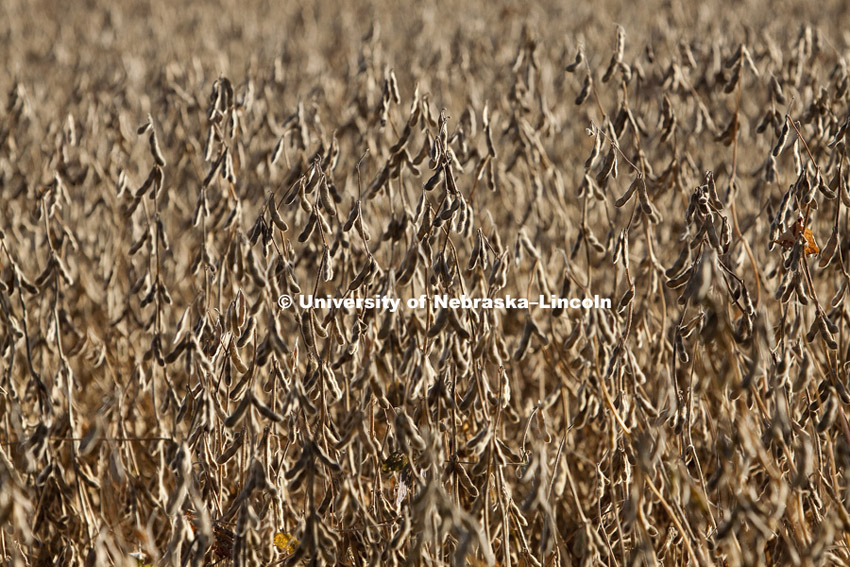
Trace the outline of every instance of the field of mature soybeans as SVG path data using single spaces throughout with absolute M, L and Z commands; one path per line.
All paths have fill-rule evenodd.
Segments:
M 0 452 L 0 564 L 12 566 L 501 566 L 850 566 L 850 238 L 850 20 L 842 3 L 677 1 L 524 4 L 512 1 L 400 5 L 384 0 L 326 3 L 217 0 L 213 2 L 7 0 L 0 5 Z M 497 305 L 505 298 L 609 298 L 601 308 Z M 327 305 L 303 307 L 298 297 L 325 297 Z M 434 303 L 435 298 L 478 298 L 473 303 Z M 398 309 L 366 299 L 398 298 Z

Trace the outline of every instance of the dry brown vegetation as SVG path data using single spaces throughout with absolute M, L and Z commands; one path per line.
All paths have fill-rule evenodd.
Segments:
M 211 4 L 9 1 L 0 6 L 0 89 L 0 563 L 11 565 L 689 565 L 850 565 L 848 333 L 850 76 L 840 3 L 821 4 L 811 13 L 791 2 L 730 9 L 720 3 L 638 3 L 620 10 L 608 1 L 539 8 L 515 4 L 403 6 L 382 2 L 313 7 L 224 1 Z M 277 297 L 315 291 L 340 297 L 600 295 L 614 300 L 611 310 L 280 309 Z

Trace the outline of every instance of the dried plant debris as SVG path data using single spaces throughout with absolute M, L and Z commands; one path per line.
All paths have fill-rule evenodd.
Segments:
M 0 81 L 0 564 L 18 567 L 51 565 L 604 566 L 650 565 L 785 566 L 849 565 L 850 353 L 848 314 L 850 78 L 841 4 L 724 8 L 718 3 L 635 3 L 614 14 L 597 4 L 405 6 L 382 2 L 340 6 L 226 1 L 203 7 L 179 3 L 41 3 L 38 13 L 16 0 L 4 4 L 0 48 L 7 69 Z M 507 298 L 595 298 L 592 308 L 495 301 Z

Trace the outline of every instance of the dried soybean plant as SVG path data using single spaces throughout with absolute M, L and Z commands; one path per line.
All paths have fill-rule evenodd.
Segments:
M 157 2 L 146 20 L 129 7 L 54 7 L 80 35 L 42 36 L 37 18 L 12 1 L 0 48 L 12 72 L 0 80 L 0 195 L 0 563 L 12 565 L 793 565 L 850 564 L 847 467 L 850 463 L 847 322 L 848 100 L 847 48 L 838 20 L 796 11 L 793 27 L 772 25 L 763 13 L 744 7 L 746 28 L 724 12 L 642 7 L 616 26 L 602 7 L 499 9 L 453 8 L 453 15 L 380 3 L 313 11 L 299 6 L 237 8 L 233 2 L 198 11 Z M 612 304 L 580 309 L 555 300 L 597 296 Z M 509 296 L 539 304 L 490 308 L 486 302 Z

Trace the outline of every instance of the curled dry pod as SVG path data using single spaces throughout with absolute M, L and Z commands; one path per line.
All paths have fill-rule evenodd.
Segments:
M 315 345 L 312 324 L 312 319 L 308 310 L 301 313 L 300 323 L 300 327 L 302 335 L 308 348 L 312 349 Z
M 773 155 L 769 155 L 766 162 L 765 167 L 765 171 L 764 178 L 766 182 L 771 183 L 775 182 L 778 176 L 776 159 Z
M 585 238 L 589 245 L 600 254 L 605 254 L 606 250 L 605 246 L 601 243 L 591 230 L 588 228 L 584 233 Z
M 491 428 L 488 426 L 482 426 L 476 434 L 467 441 L 466 446 L 473 455 L 482 455 L 491 437 Z M 477 389 L 473 388 L 472 389 L 477 393 Z
M 316 214 L 312 212 L 305 227 L 298 237 L 298 242 L 304 242 L 310 237 L 316 226 L 318 220 Z
M 244 362 L 241 358 L 238 352 L 238 348 L 232 346 L 230 350 L 230 358 L 232 363 L 238 372 L 245 374 L 249 369 L 249 368 Z
M 159 195 L 161 188 L 162 190 L 164 179 L 164 174 L 162 169 L 159 165 L 155 165 L 152 169 L 151 176 L 152 174 L 152 187 L 149 195 L 152 199 Z
M 840 194 L 841 200 L 843 205 L 850 207 L 850 186 L 848 186 L 847 177 L 842 173 L 840 176 L 838 193 Z
M 202 187 L 206 188 L 211 184 L 213 180 L 219 172 L 224 162 L 224 154 L 222 153 L 211 165 L 208 173 L 202 183 Z
M 809 329 L 806 335 L 806 340 L 811 343 L 817 336 L 820 333 L 821 327 L 819 324 L 820 319 L 819 315 L 812 324 Z
M 596 132 L 594 138 L 594 144 L 590 155 L 585 163 L 585 169 L 587 170 L 591 169 L 600 153 L 602 145 L 602 136 L 600 132 Z
M 778 157 L 785 145 L 787 141 L 790 129 L 786 120 L 781 131 L 778 139 L 776 144 L 773 148 L 771 153 L 774 157 Z
M 675 345 L 676 349 L 677 357 L 680 363 L 684 365 L 688 363 L 690 359 L 688 354 L 685 348 L 684 340 L 681 334 L 677 332 L 675 338 Z
M 831 200 L 836 199 L 837 193 L 823 181 L 823 178 L 818 173 L 817 185 L 817 189 L 826 196 L 826 198 Z
M 133 295 L 137 293 L 141 290 L 142 286 L 149 283 L 149 274 L 147 273 L 141 276 L 131 287 L 129 291 L 130 295 Z
M 327 220 L 320 210 L 317 209 L 316 212 L 317 219 L 321 230 L 323 234 L 327 235 L 331 234 L 331 229 L 329 224 Z
M 822 433 L 831 427 L 834 422 L 837 412 L 837 405 L 833 396 L 830 396 L 825 403 L 823 415 L 816 425 L 817 432 Z
M 333 269 L 333 262 L 331 256 L 329 247 L 326 244 L 323 248 L 322 263 L 322 280 L 327 282 L 333 279 L 334 272 Z
M 622 297 L 618 303 L 617 308 L 618 313 L 622 314 L 625 310 L 630 304 L 633 299 L 635 294 L 634 287 L 630 287 L 625 293 Z
M 255 318 L 251 315 L 247 320 L 247 324 L 244 330 L 239 337 L 236 344 L 237 348 L 243 348 L 250 338 L 254 330 L 255 326 Z
M 794 288 L 797 295 L 798 300 L 802 305 L 807 305 L 809 301 L 809 297 L 804 285 L 802 275 L 798 271 L 793 281 L 794 283 Z
M 437 335 L 445 328 L 449 321 L 448 309 L 449 308 L 445 307 L 440 310 L 434 322 L 427 332 L 427 336 L 431 338 Z
M 303 183 L 299 185 L 299 190 L 297 194 L 298 201 L 301 209 L 306 212 L 313 212 L 313 205 L 309 199 L 308 200 L 307 195 L 304 190 L 305 184 Z
M 389 75 L 389 82 L 390 90 L 394 104 L 400 104 L 401 100 L 397 81 L 396 76 L 394 70 L 390 70 Z
M 839 332 L 839 326 L 833 322 L 828 316 L 825 315 L 821 318 L 824 324 L 830 333 L 835 334 Z
M 283 197 L 282 204 L 288 206 L 292 205 L 295 201 L 303 192 L 303 188 L 305 181 L 303 177 L 302 177 L 295 181 Z
M 329 212 L 332 216 L 336 216 L 337 213 L 334 201 L 331 195 L 327 179 L 323 174 L 322 179 L 319 185 L 319 195 L 320 203 L 325 210 Z
M 258 411 L 260 415 L 273 422 L 276 423 L 283 421 L 283 416 L 274 411 L 264 403 L 255 397 L 251 395 L 251 401 Z
M 252 227 L 248 235 L 248 240 L 252 245 L 257 243 L 260 237 L 264 234 L 265 230 L 265 220 L 261 215 L 256 221 Z
M 323 338 L 328 338 L 328 333 L 325 326 L 320 325 L 317 320 L 315 313 L 316 312 L 312 310 L 307 311 L 310 315 L 312 327 L 318 337 Z
M 833 309 L 843 305 L 844 300 L 848 287 L 846 280 L 835 294 L 831 300 L 830 305 Z
M 451 325 L 460 338 L 465 341 L 470 339 L 471 335 L 470 334 L 463 325 L 459 318 L 454 310 L 449 310 L 449 321 Z
M 461 485 L 469 496 L 474 499 L 480 494 L 466 471 L 462 466 L 458 464 L 453 468 Z
M 219 465 L 226 464 L 238 451 L 243 446 L 244 440 L 244 430 L 240 430 L 236 435 L 231 443 L 227 447 L 223 453 L 217 457 L 216 462 Z
M 730 79 L 727 83 L 724 88 L 724 93 L 728 94 L 732 92 L 738 85 L 741 79 L 741 65 L 736 66 Z
M 349 285 L 349 292 L 359 288 L 365 281 L 371 272 L 375 268 L 374 264 L 374 260 L 370 258 L 369 262 L 364 265 L 364 266 L 355 278 Z
M 619 208 L 626 204 L 631 198 L 638 188 L 638 187 L 644 183 L 643 177 L 637 176 L 632 182 L 629 186 L 625 194 L 615 201 L 615 206 Z
M 675 277 L 675 274 L 678 274 L 688 260 L 690 260 L 691 252 L 691 248 L 688 246 L 684 246 L 679 255 L 673 265 L 665 271 L 665 275 L 669 278 Z
M 419 256 L 416 249 L 417 248 L 414 244 L 407 252 L 399 270 L 399 275 L 397 281 L 398 285 L 407 285 L 415 272 Z
M 157 217 L 156 224 L 156 232 L 158 240 L 160 244 L 163 248 L 163 250 L 168 251 L 170 250 L 170 243 L 161 218 Z
M 483 247 L 483 238 L 482 233 L 480 229 L 478 229 L 474 242 L 473 248 L 470 254 L 469 261 L 467 265 L 467 271 L 472 271 L 478 263 Z
M 603 83 L 607 83 L 610 79 L 615 71 L 618 67 L 618 63 L 616 55 L 612 55 L 607 68 L 601 79 Z
M 441 178 L 443 173 L 443 168 L 438 168 L 436 172 L 428 179 L 424 185 L 424 189 L 427 191 L 434 189 Z
M 149 173 L 149 174 L 143 184 L 135 191 L 134 196 L 137 198 L 141 198 L 148 190 L 153 184 L 156 176 L 157 166 L 154 166 Z
M 827 346 L 831 350 L 838 350 L 838 345 L 830 331 L 829 326 L 826 322 L 826 316 L 821 316 L 816 319 L 816 323 L 819 327 L 820 333 L 824 340 Z
M 637 187 L 637 191 L 642 212 L 648 216 L 653 223 L 656 223 L 660 221 L 660 215 L 650 201 L 648 193 L 648 189 L 644 178 L 642 181 Z
M 361 215 L 358 219 L 356 224 L 357 230 L 361 237 L 365 241 L 371 241 L 371 235 L 368 229 L 364 224 Z M 326 223 L 323 223 L 323 226 L 326 226 Z
M 786 282 L 778 287 L 775 297 L 780 300 L 781 303 L 787 303 L 790 299 L 791 295 L 794 291 L 795 287 L 790 282 Z
M 149 137 L 149 141 L 151 153 L 157 165 L 161 167 L 165 167 L 166 163 L 161 150 L 155 131 L 151 127 L 151 132 Z
M 526 319 L 526 324 L 524 328 L 523 333 L 515 351 L 513 354 L 512 359 L 516 361 L 521 360 L 528 348 L 533 330 L 533 323 L 530 316 Z
M 584 103 L 588 97 L 590 93 L 592 86 L 592 79 L 590 74 L 586 75 L 583 83 L 582 88 L 575 100 L 575 105 L 580 105 Z
M 676 289 L 686 284 L 692 275 L 694 270 L 693 266 L 691 266 L 680 275 L 677 277 L 669 279 L 666 283 L 667 286 L 672 289 Z
M 350 231 L 356 221 L 360 218 L 361 212 L 361 202 L 358 200 L 355 205 L 350 212 L 348 217 L 343 227 L 343 231 L 346 232 Z
M 130 256 L 132 256 L 137 253 L 148 239 L 150 235 L 150 230 L 145 230 L 140 238 L 133 245 L 128 252 Z M 39 285 L 38 280 L 37 281 L 37 285 Z
M 820 268 L 824 268 L 828 266 L 836 255 L 838 242 L 838 234 L 836 229 L 834 228 L 828 241 L 821 253 L 821 257 L 818 265 Z
M 727 218 L 723 215 L 721 230 L 720 243 L 723 253 L 728 252 L 731 243 L 732 237 L 732 228 Z
M 283 152 L 284 148 L 284 136 L 281 136 L 278 140 L 272 152 L 271 159 L 271 163 L 272 165 L 276 164 Z
M 395 319 L 395 313 L 391 310 L 387 310 L 384 316 L 382 324 L 378 333 L 378 338 L 381 340 L 385 340 L 389 335 L 393 328 L 394 323 Z
M 288 231 L 288 226 L 280 214 L 277 208 L 274 203 L 274 199 L 273 198 L 269 206 L 270 216 L 273 224 L 280 230 L 284 232 Z
M 597 183 L 603 183 L 611 176 L 612 176 L 617 163 L 616 154 L 612 145 L 596 176 Z
M 182 352 L 188 347 L 190 343 L 188 339 L 179 343 L 164 359 L 166 364 L 171 364 L 176 361 Z
M 320 371 L 324 382 L 333 392 L 333 396 L 332 403 L 342 399 L 344 395 L 344 393 L 341 388 L 334 372 L 329 366 L 323 363 Z
M 577 53 L 573 62 L 565 67 L 565 71 L 570 72 L 568 73 L 573 73 L 584 60 L 583 50 L 579 49 Z
M 424 210 L 421 224 L 419 229 L 417 232 L 417 240 L 423 240 L 428 234 L 433 225 L 432 220 L 432 214 L 433 212 L 429 204 Z
M 250 392 L 247 393 L 231 415 L 226 418 L 224 422 L 225 427 L 231 428 L 238 424 L 244 416 L 246 412 L 250 407 L 252 403 L 253 396 Z
M 139 126 L 137 130 L 137 134 L 141 136 L 152 129 L 153 122 L 152 117 L 149 113 L 146 121 L 140 126 Z

